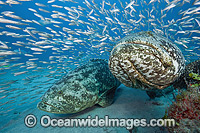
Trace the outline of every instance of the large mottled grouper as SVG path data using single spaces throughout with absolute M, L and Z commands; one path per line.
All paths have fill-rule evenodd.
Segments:
M 147 90 L 154 88 L 163 89 L 168 86 L 176 80 L 182 74 L 185 67 L 185 60 L 180 49 L 168 39 L 162 36 L 156 34 L 152 32 L 148 31 L 149 32 L 142 32 L 134 33 L 123 38 L 118 42 L 111 52 L 109 63 L 109 67 L 114 76 L 120 80 L 125 86 Z
M 61 114 L 75 113 L 79 112 L 96 104 L 98 104 L 103 107 L 110 105 L 113 101 L 114 96 L 116 88 L 121 84 L 112 74 L 109 69 L 108 64 L 106 61 L 97 59 L 98 60 L 92 60 L 87 63 L 86 64 L 75 69 L 69 73 L 60 80 L 55 83 L 44 95 L 42 98 L 42 101 L 38 103 L 37 107 L 41 110 L 52 113 Z

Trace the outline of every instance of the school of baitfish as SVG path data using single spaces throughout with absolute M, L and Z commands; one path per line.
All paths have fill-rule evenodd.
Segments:
M 124 1 L 120 0 L 113 1 L 107 0 L 98 1 L 94 0 L 50 0 L 39 3 L 34 0 L 0 0 L 0 80 L 0 98 L 1 116 L 13 117 L 8 113 L 16 112 L 26 105 L 37 102 L 41 95 L 53 84 L 55 80 L 59 79 L 68 72 L 82 65 L 91 58 L 99 58 L 108 59 L 112 50 L 117 42 L 128 35 L 142 31 L 152 31 L 165 37 L 173 41 L 181 50 L 187 63 L 191 61 L 199 58 L 200 32 L 199 28 L 200 26 L 200 0 L 194 0 L 128 0 Z M 17 11 L 19 7 L 23 7 L 23 11 Z

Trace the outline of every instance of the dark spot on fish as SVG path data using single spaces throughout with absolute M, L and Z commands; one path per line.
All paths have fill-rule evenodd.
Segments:
M 65 78 L 68 79 L 70 79 L 74 77 L 74 75 L 69 75 Z
M 147 33 L 148 35 L 153 37 L 153 35 L 151 31 L 148 31 Z
M 156 40 L 157 40 L 157 38 L 153 36 L 152 31 L 148 31 L 147 34 L 152 37 Z
M 82 74 L 84 78 L 88 78 L 91 72 L 92 74 L 94 70 L 90 70 L 88 71 L 87 71 L 83 73 Z
M 162 44 L 160 45 L 166 45 L 166 41 L 164 40 L 160 40 L 160 41 Z
M 75 91 L 79 91 L 81 88 L 80 84 L 76 83 L 72 86 L 74 86 L 73 90 Z

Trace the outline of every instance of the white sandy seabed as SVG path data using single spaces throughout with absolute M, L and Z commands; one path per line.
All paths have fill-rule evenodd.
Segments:
M 19 132 L 28 133 L 32 132 L 37 133 L 45 132 L 52 133 L 64 133 L 62 132 L 71 133 L 96 133 L 94 132 L 103 133 L 127 133 L 131 132 L 135 133 L 167 133 L 167 130 L 165 128 L 155 127 L 139 127 L 135 128 L 131 131 L 128 130 L 124 127 L 46 127 L 42 127 L 40 123 L 40 119 L 43 115 L 47 115 L 51 117 L 51 119 L 56 118 L 56 119 L 60 118 L 64 119 L 73 118 L 86 118 L 90 115 L 94 119 L 96 115 L 103 119 L 106 115 L 110 118 L 121 118 L 130 119 L 128 118 L 135 119 L 140 119 L 144 118 L 148 120 L 153 119 L 158 119 L 163 117 L 165 113 L 165 109 L 170 106 L 170 100 L 164 97 L 153 99 L 155 100 L 150 100 L 145 91 L 140 90 L 126 87 L 122 84 L 117 90 L 115 94 L 115 99 L 113 104 L 105 108 L 96 105 L 93 107 L 79 113 L 70 115 L 58 115 L 45 112 L 37 109 L 36 104 L 32 110 L 26 111 L 21 113 L 19 118 L 4 128 L 2 132 L 14 133 Z M 33 128 L 29 128 L 25 125 L 24 121 L 25 117 L 30 114 L 32 114 L 36 116 L 38 122 Z M 160 105 L 152 104 L 157 101 Z

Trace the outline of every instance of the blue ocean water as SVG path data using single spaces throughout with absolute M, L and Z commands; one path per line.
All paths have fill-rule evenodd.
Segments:
M 198 21 L 200 21 L 199 12 L 185 15 L 183 11 L 191 10 L 199 7 L 199 5 L 194 5 L 192 1 L 169 1 L 176 4 L 174 8 L 164 11 L 163 10 L 171 4 L 163 0 L 160 0 L 147 4 L 151 1 L 135 1 L 134 10 L 130 16 L 130 8 L 124 9 L 131 1 L 127 0 L 94 0 L 95 4 L 91 0 L 87 0 L 93 6 L 87 6 L 87 1 L 81 0 L 75 0 L 73 2 L 62 0 L 51 3 L 47 3 L 47 0 L 43 1 L 39 0 L 33 0 L 31 1 L 18 1 L 22 4 L 2 4 L 0 10 L 1 13 L 5 11 L 12 11 L 15 15 L 19 16 L 25 20 L 34 20 L 41 23 L 40 25 L 33 22 L 26 22 L 5 16 L 2 13 L 0 16 L 7 19 L 15 21 L 19 21 L 29 25 L 18 25 L 6 23 L 0 23 L 1 30 L 0 41 L 5 43 L 9 48 L 4 51 L 13 51 L 17 54 L 9 55 L 0 55 L 0 61 L 2 64 L 0 67 L 0 103 L 1 107 L 0 114 L 0 129 L 4 132 L 11 132 L 16 129 L 15 125 L 19 125 L 24 119 L 27 114 L 34 112 L 38 117 L 46 113 L 38 110 L 36 106 L 39 101 L 41 96 L 50 88 L 54 82 L 58 80 L 68 72 L 83 64 L 93 58 L 109 59 L 110 52 L 114 46 L 120 39 L 129 34 L 144 31 L 151 31 L 159 33 L 173 41 L 181 50 L 186 60 L 186 64 L 199 59 L 200 54 L 199 49 L 200 42 L 198 37 L 200 32 Z M 124 100 L 124 103 L 120 103 L 120 91 L 116 94 L 116 100 L 110 108 L 108 106 L 108 114 L 117 108 L 124 108 L 119 111 L 124 111 L 120 117 L 125 117 L 126 112 L 131 118 L 131 108 L 126 108 L 129 102 L 131 107 L 135 106 L 139 107 L 136 102 L 132 103 L 129 101 L 131 99 Z M 157 113 L 161 116 L 163 115 L 168 103 L 162 107 L 155 107 L 148 102 L 148 106 L 151 110 L 149 116 L 146 110 L 135 110 L 132 112 L 144 112 L 143 118 L 149 119 Z M 48 48 L 38 54 L 32 54 L 36 51 L 31 50 L 32 47 L 39 47 L 35 43 L 44 40 L 49 41 L 49 45 L 56 49 Z M 148 97 L 144 91 L 136 91 L 129 88 L 127 92 L 134 95 L 133 91 L 141 97 L 137 97 L 138 103 L 145 103 Z M 35 15 L 33 11 L 28 10 L 28 7 L 37 10 L 39 14 L 45 18 L 50 18 L 60 23 L 43 24 L 41 19 Z M 56 14 L 58 11 L 68 15 L 62 16 L 72 21 L 70 22 L 57 18 L 52 18 L 52 14 Z M 86 114 L 98 114 L 103 116 L 104 109 L 96 109 L 87 111 Z M 42 40 L 39 33 L 48 33 L 54 36 Z M 84 132 L 92 132 L 92 129 L 82 129 L 79 128 L 71 130 L 73 132 L 78 132 L 82 130 Z M 37 131 L 37 129 L 28 128 L 23 124 L 21 124 L 23 131 Z M 30 35 L 25 37 L 13 37 L 5 32 L 15 33 L 19 35 Z M 5 27 L 6 25 L 14 25 L 23 29 L 21 30 L 16 30 Z M 76 32 L 81 30 L 87 32 L 91 30 L 94 32 L 90 35 L 86 35 Z M 71 14 L 64 7 L 72 8 L 75 19 L 70 18 Z M 126 87 L 122 85 L 120 90 L 124 92 L 122 98 L 126 98 Z M 33 27 L 29 29 L 36 38 L 23 31 L 28 27 Z M 137 21 L 141 18 L 141 14 L 145 17 L 138 23 L 130 23 L 130 19 Z M 87 14 L 93 10 L 92 14 L 98 21 L 93 20 Z M 169 99 L 164 97 L 156 100 L 172 102 Z M 120 11 L 112 14 L 110 11 L 114 7 Z M 63 31 L 63 27 L 69 28 L 72 33 Z M 26 73 L 20 75 L 14 76 L 16 72 L 23 72 L 26 71 Z M 38 6 L 34 3 L 40 3 L 46 5 L 46 7 Z M 18 42 L 20 41 L 22 46 L 18 46 L 11 44 Z M 39 131 L 45 131 L 44 127 L 37 127 Z M 40 11 L 39 7 L 50 12 L 48 13 Z M 78 118 L 80 116 L 85 117 L 84 113 L 74 116 Z M 80 11 L 83 13 L 78 17 L 76 10 Z M 64 129 L 54 129 L 54 132 L 60 132 Z M 64 6 L 61 8 L 51 7 L 54 5 Z M 65 44 L 68 46 L 69 50 L 63 50 Z M 73 42 L 75 40 L 82 40 L 82 43 Z M 47 26 L 58 33 L 50 31 Z M 101 46 L 97 47 L 102 42 L 106 43 Z M 49 114 L 54 117 L 62 117 L 60 116 Z M 188 16 L 188 18 L 181 20 L 184 16 Z M 192 27 L 183 27 L 186 25 L 192 25 Z M 186 33 L 176 33 L 183 30 Z M 99 40 L 108 37 L 103 42 Z M 85 9 L 82 10 L 78 9 L 79 6 Z M 147 21 L 154 18 L 153 22 Z M 88 24 L 80 23 L 81 20 Z M 34 55 L 28 57 L 26 54 Z M 165 13 L 166 17 L 161 18 Z M 69 25 L 72 22 L 76 25 Z M 51 128 L 46 130 L 51 132 Z M 127 130 L 117 130 L 124 132 Z M 107 20 L 111 17 L 112 21 Z M 125 23 L 120 25 L 118 22 Z M 75 39 L 70 40 L 71 36 Z M 189 32 L 194 30 L 198 32 Z M 19 63 L 23 63 L 16 66 L 14 66 Z M 122 104 L 122 106 L 117 106 L 118 104 Z M 137 117 L 141 119 L 142 115 Z M 132 115 L 137 118 L 133 113 Z M 104 7 L 102 6 L 104 2 Z M 169 30 L 174 29 L 174 31 Z

